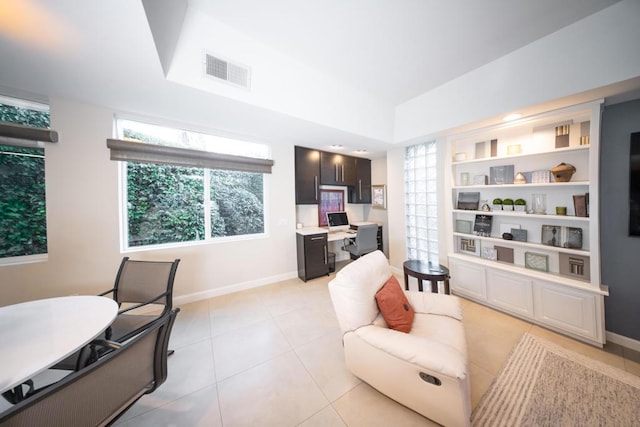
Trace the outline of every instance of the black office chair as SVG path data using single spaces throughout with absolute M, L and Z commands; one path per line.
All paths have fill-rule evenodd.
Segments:
M 115 320 L 106 330 L 103 338 L 107 340 L 121 343 L 136 335 L 149 324 L 170 312 L 172 308 L 172 294 L 175 275 L 180 259 L 172 261 L 137 261 L 124 257 L 118 270 L 113 288 L 98 295 L 101 296 L 111 294 L 120 307 L 127 306 L 120 309 Z M 77 370 L 83 365 L 82 350 L 66 358 L 52 367 L 53 369 L 70 370 Z M 155 304 L 160 313 L 135 313 L 134 310 L 148 306 L 153 307 Z
M 351 259 L 356 259 L 365 254 L 377 250 L 378 246 L 377 236 L 378 230 L 378 224 L 369 224 L 367 225 L 359 226 L 355 238 L 345 238 L 343 242 L 344 244 L 343 250 L 349 252 Z
M 141 397 L 156 390 L 167 379 L 167 348 L 171 330 L 179 308 L 161 317 L 149 325 L 135 337 L 86 367 L 69 375 L 29 397 L 0 414 L 0 423 L 3 427 L 45 425 L 50 427 L 85 426 L 100 426 L 109 425 L 115 421 Z

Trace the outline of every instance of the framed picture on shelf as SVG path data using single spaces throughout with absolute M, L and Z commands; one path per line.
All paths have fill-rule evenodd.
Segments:
M 530 252 L 525 252 L 525 268 L 536 270 L 544 272 L 548 272 L 549 270 L 548 256 L 543 254 L 536 253 Z
M 471 234 L 472 234 L 473 223 L 472 221 L 462 220 L 456 220 L 456 232 L 460 233 Z
M 466 210 L 478 210 L 480 193 L 478 192 L 461 192 L 458 194 L 457 209 Z
M 497 252 L 497 260 L 499 261 L 513 264 L 514 262 L 514 252 L 513 248 L 504 247 L 500 246 L 494 246 L 494 247 Z
M 584 256 L 564 253 L 560 251 L 559 258 L 559 270 L 560 274 L 571 277 L 584 280 L 590 280 L 590 260 L 589 256 Z
M 458 252 L 470 255 L 479 256 L 480 254 L 480 244 L 478 240 L 470 238 L 462 237 L 457 237 L 458 247 Z
M 492 220 L 492 215 L 476 215 L 474 225 L 474 234 L 481 236 L 490 236 L 491 232 Z
M 482 250 L 482 258 L 495 261 L 497 260 L 497 251 L 495 248 L 491 247 L 483 247 Z
M 527 240 L 527 230 L 525 229 L 520 229 L 512 228 L 510 231 L 513 237 L 513 240 L 516 241 L 526 242 Z

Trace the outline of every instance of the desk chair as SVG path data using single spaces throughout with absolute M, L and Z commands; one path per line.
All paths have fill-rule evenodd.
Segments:
M 350 252 L 351 259 L 356 259 L 363 255 L 378 249 L 378 243 L 377 238 L 378 228 L 378 224 L 370 224 L 358 227 L 355 239 L 353 238 L 345 238 L 343 242 L 344 246 L 342 249 L 345 251 Z
M 89 426 L 99 426 L 110 425 L 144 395 L 154 391 L 167 379 L 167 349 L 170 333 L 178 310 L 176 309 L 161 317 L 146 328 L 137 336 L 88 366 L 45 388 L 5 411 L 0 416 L 0 423 L 3 427 L 44 425 L 55 427 L 84 425 Z

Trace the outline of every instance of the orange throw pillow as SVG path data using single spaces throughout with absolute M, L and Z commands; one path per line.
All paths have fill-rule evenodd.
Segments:
M 392 329 L 407 333 L 410 332 L 414 318 L 415 312 L 408 300 L 396 278 L 392 275 L 383 286 L 376 294 L 375 298 L 379 309 L 388 326 Z

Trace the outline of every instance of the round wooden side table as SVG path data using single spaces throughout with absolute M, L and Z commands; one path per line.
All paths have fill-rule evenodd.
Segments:
M 438 282 L 442 281 L 444 285 L 444 294 L 450 294 L 449 283 L 449 269 L 439 264 L 417 260 L 408 260 L 403 263 L 405 289 L 409 291 L 408 277 L 411 276 L 416 278 L 418 282 L 418 290 L 423 292 L 423 280 L 431 281 L 431 292 L 438 293 Z

